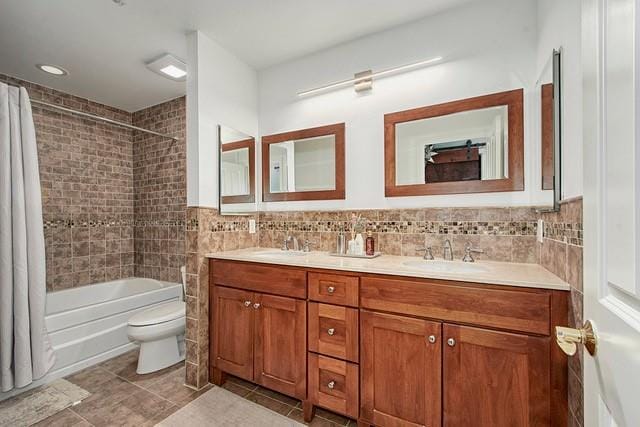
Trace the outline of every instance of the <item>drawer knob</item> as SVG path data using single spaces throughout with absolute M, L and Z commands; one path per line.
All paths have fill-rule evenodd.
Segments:
M 328 388 L 330 389 L 334 389 L 335 385 L 335 381 L 330 381 L 327 385 Z
M 333 336 L 335 333 L 335 329 L 333 328 L 329 328 L 327 331 L 327 333 L 328 335 Z
M 429 343 L 433 343 L 432 344 L 436 342 L 436 336 L 434 335 L 430 335 L 428 338 Z
M 247 301 L 249 300 L 245 301 L 244 302 L 244 306 L 249 307 L 251 305 L 251 301 Z
M 447 344 L 451 347 L 455 346 L 456 342 L 454 338 L 450 338 L 447 340 Z
M 328 285 L 327 290 L 329 294 L 333 294 L 335 291 L 335 287 L 333 286 L 329 286 Z
M 259 308 L 261 304 L 259 303 L 254 303 L 253 306 L 254 309 L 258 309 Z

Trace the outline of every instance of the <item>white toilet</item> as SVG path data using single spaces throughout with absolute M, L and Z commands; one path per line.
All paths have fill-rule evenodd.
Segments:
M 136 372 L 141 375 L 157 371 L 181 361 L 185 359 L 184 338 L 186 319 L 186 307 L 184 301 L 173 301 L 162 304 L 136 314 L 129 319 L 127 333 L 130 339 L 140 343 L 140 349 L 137 368 Z M 185 267 L 182 267 L 183 293 L 186 279 Z

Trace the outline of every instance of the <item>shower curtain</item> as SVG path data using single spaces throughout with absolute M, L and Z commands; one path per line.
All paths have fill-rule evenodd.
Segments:
M 0 83 L 0 391 L 4 392 L 25 386 L 45 375 L 55 362 L 54 354 L 44 322 L 46 291 L 45 253 L 40 184 L 35 131 L 30 102 L 26 90 Z

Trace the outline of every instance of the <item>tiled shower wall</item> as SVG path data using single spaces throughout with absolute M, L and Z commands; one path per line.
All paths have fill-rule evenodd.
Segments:
M 184 129 L 186 118 L 184 97 L 133 114 L 1 74 L 0 81 L 25 86 L 31 99 L 40 100 L 97 115 L 182 137 L 177 143 L 158 137 L 147 137 L 139 132 L 32 105 L 38 151 L 42 196 L 47 272 L 47 291 L 57 290 L 137 275 L 179 282 L 179 266 L 184 264 L 184 229 L 186 210 L 186 186 Z M 134 225 L 138 233 L 134 242 Z
M 186 97 L 182 97 L 133 113 L 133 125 L 176 137 L 180 140 L 174 140 L 140 132 L 135 132 L 133 150 L 135 268 L 135 277 L 147 277 L 174 282 L 181 282 L 180 267 L 185 264 L 186 179 Z
M 583 241 L 582 226 L 583 220 L 582 199 L 578 198 L 563 202 L 559 213 L 541 213 L 541 218 L 545 221 L 544 242 L 540 245 L 540 264 L 544 267 L 570 284 L 569 327 L 582 328 L 583 318 Z M 570 426 L 582 426 L 584 415 L 583 409 L 584 397 L 582 380 L 583 358 L 583 347 L 579 345 L 577 354 L 569 359 L 569 394 Z
M 42 108 L 33 104 L 33 114 L 38 150 L 42 196 L 47 272 L 47 290 L 56 290 L 130 276 L 134 274 L 133 207 L 134 190 L 133 175 L 133 136 L 130 130 Z M 30 99 L 37 99 L 128 123 L 133 119 L 129 113 L 37 85 L 0 75 L 0 81 L 26 86 Z

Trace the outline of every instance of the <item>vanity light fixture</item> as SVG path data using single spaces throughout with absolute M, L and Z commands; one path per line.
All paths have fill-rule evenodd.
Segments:
M 355 74 L 353 78 L 331 83 L 320 87 L 307 90 L 298 93 L 298 96 L 302 97 L 339 88 L 353 84 L 356 92 L 361 92 L 372 88 L 373 79 L 403 72 L 413 69 L 422 67 L 441 61 L 443 58 L 439 56 L 430 59 L 408 64 L 375 72 L 369 70 L 361 72 Z
M 187 71 L 186 64 L 182 61 L 170 54 L 164 54 L 164 55 L 146 64 L 149 69 L 164 77 L 168 78 L 175 81 L 183 81 L 186 79 Z
M 64 69 L 58 66 L 47 64 L 36 64 L 36 67 L 42 71 L 56 76 L 64 76 L 68 75 L 68 72 Z

